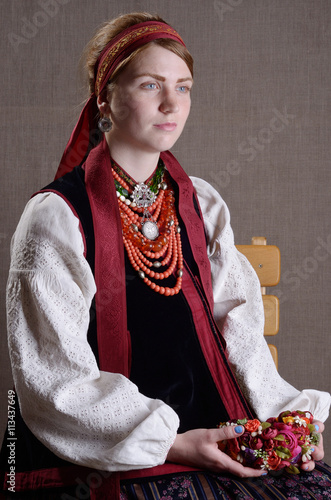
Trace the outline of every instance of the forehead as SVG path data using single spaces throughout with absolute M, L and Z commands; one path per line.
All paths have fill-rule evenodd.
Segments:
M 165 77 L 176 76 L 180 78 L 186 77 L 191 79 L 191 74 L 187 65 L 183 59 L 171 51 L 158 45 L 151 44 L 139 53 L 126 67 L 123 72 L 123 76 L 134 78 L 144 73 L 158 74 Z

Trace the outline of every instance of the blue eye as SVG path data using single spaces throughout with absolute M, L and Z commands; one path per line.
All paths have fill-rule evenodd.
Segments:
M 179 92 L 184 93 L 190 92 L 190 87 L 186 86 L 181 86 L 179 87 L 178 88 Z
M 157 88 L 157 84 L 155 83 L 150 83 L 143 86 L 148 89 L 155 90 Z

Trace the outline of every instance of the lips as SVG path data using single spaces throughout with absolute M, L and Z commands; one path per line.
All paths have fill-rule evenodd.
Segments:
M 170 132 L 174 131 L 177 127 L 177 123 L 173 122 L 165 122 L 167 123 L 155 124 L 154 126 L 159 129 L 165 131 Z

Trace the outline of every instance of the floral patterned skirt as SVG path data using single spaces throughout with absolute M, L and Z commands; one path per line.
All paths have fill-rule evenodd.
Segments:
M 292 500 L 311 499 L 322 500 L 331 499 L 331 468 L 322 462 L 317 462 L 314 471 L 307 473 L 302 472 L 298 475 L 289 474 L 285 472 L 278 476 L 270 474 L 259 478 L 241 479 L 231 476 L 220 475 L 202 472 L 192 473 L 181 473 L 174 475 L 133 481 L 121 482 L 121 500 L 209 500 L 220 499 L 229 500 L 272 499 L 276 500 L 285 499 Z

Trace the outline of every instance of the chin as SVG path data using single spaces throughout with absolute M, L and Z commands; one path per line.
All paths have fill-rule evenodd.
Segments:
M 177 138 L 167 138 L 167 140 L 162 140 L 158 141 L 158 143 L 157 148 L 159 152 L 161 152 L 169 150 L 174 146 L 177 141 L 179 137 L 175 137 Z

